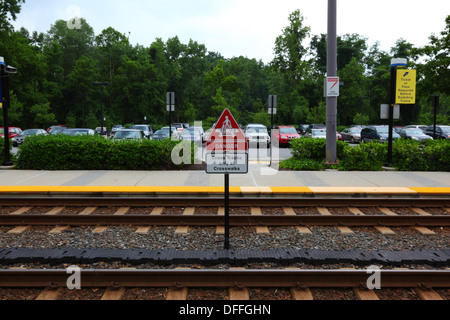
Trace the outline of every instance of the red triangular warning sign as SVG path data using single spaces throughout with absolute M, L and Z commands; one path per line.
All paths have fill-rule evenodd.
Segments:
M 207 150 L 210 151 L 247 151 L 247 145 L 244 133 L 229 110 L 225 109 L 222 114 L 218 120 L 214 125 L 207 139 Z

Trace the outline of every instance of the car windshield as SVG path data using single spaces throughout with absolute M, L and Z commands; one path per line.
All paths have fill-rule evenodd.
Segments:
M 315 136 L 326 136 L 326 131 L 322 130 L 312 130 L 312 135 Z
M 62 131 L 62 134 L 73 136 L 86 135 L 87 135 L 90 133 L 86 130 L 66 130 Z
M 140 139 L 141 137 L 140 133 L 136 131 L 120 131 L 116 133 L 115 138 L 116 139 Z
M 443 132 L 443 133 L 450 134 L 450 126 L 448 127 L 441 127 L 441 128 Z
M 280 129 L 280 133 L 283 134 L 297 134 L 297 132 L 295 128 L 291 127 L 281 127 Z
M 24 136 L 35 135 L 38 133 L 38 130 L 34 129 L 29 129 L 31 130 L 26 130 L 21 133 L 20 132 L 20 136 Z
M 134 127 L 136 128 L 136 129 L 144 131 L 148 131 L 148 127 L 144 125 L 138 125 Z
M 247 130 L 247 132 L 252 133 L 260 133 L 267 134 L 267 129 L 264 127 L 249 127 Z
M 388 131 L 388 127 L 377 127 L 378 134 L 379 133 L 386 133 L 387 135 Z
M 407 134 L 412 135 L 423 135 L 423 131 L 422 131 L 419 129 L 407 129 L 405 130 Z
M 355 134 L 359 134 L 361 131 L 361 129 L 356 128 L 353 128 L 349 129 L 350 133 Z

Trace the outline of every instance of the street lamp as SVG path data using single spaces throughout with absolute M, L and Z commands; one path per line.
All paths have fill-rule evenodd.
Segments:
M 5 148 L 5 160 L 4 165 L 8 166 L 12 165 L 10 158 L 9 146 L 10 148 L 9 140 L 9 132 L 8 113 L 8 109 L 10 106 L 9 81 L 9 74 L 16 74 L 18 69 L 10 66 L 6 66 L 5 62 L 3 57 L 0 57 L 0 75 L 1 79 L 0 84 L 0 101 L 2 105 L 3 110 L 4 126 Z
M 100 133 L 102 136 L 103 128 L 103 123 L 104 119 L 103 112 L 102 92 L 102 87 L 105 86 L 109 86 L 109 83 L 107 82 L 100 83 L 98 82 L 94 82 L 93 85 L 96 86 L 100 86 L 100 95 L 101 113 L 101 126 Z

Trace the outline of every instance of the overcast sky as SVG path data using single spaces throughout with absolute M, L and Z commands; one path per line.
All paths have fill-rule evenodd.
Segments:
M 87 20 L 97 34 L 110 26 L 122 33 L 129 34 L 130 42 L 134 45 L 138 43 L 147 47 L 158 37 L 164 41 L 177 35 L 182 43 L 188 43 L 190 39 L 205 45 L 209 51 L 219 52 L 226 58 L 241 56 L 252 58 L 268 63 L 273 59 L 273 50 L 276 37 L 281 35 L 283 28 L 289 25 L 288 15 L 299 8 L 305 18 L 305 24 L 311 27 L 311 34 L 316 35 L 327 32 L 327 0 L 156 0 L 26 0 L 14 25 L 16 28 L 25 27 L 30 31 L 47 32 L 57 19 L 68 20 L 76 14 Z M 389 51 L 401 37 L 416 46 L 423 46 L 429 43 L 428 38 L 432 33 L 439 35 L 445 28 L 445 19 L 450 13 L 450 0 L 382 0 L 372 1 L 350 0 L 337 0 L 338 10 L 338 35 L 357 33 L 367 38 L 369 46 L 379 41 L 382 49 Z

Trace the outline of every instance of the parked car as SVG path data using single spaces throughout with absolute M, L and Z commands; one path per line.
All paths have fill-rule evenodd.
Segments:
M 16 136 L 12 138 L 12 143 L 14 147 L 17 147 L 22 144 L 27 137 L 32 136 L 44 135 L 48 135 L 47 131 L 43 129 L 29 129 L 22 132 Z
M 310 124 L 307 128 L 305 132 L 305 134 L 311 134 L 313 129 L 324 129 L 325 131 L 326 127 L 326 126 L 322 124 Z
M 63 131 L 69 128 L 65 127 L 59 126 L 54 126 L 56 127 L 53 127 L 47 132 L 51 135 L 55 135 L 59 134 Z
M 292 126 L 276 126 L 275 128 L 276 130 L 274 135 L 274 139 L 278 140 L 280 146 L 289 146 L 292 140 L 301 138 L 300 134 L 298 134 L 297 130 Z
M 168 139 L 170 136 L 168 127 L 167 130 L 162 130 L 164 129 L 158 130 L 153 134 L 153 135 L 151 139 L 156 140 L 161 140 Z
M 369 141 L 386 142 L 389 140 L 389 126 L 382 125 L 378 126 L 368 126 L 361 130 L 361 142 L 365 143 Z M 393 140 L 396 140 L 400 138 L 400 137 L 393 129 Z
M 421 130 L 423 131 L 428 127 L 425 125 L 407 125 L 409 126 L 404 127 L 408 129 L 409 128 L 416 128 Z
M 317 139 L 321 138 L 326 139 L 326 129 L 312 129 L 310 133 L 309 133 L 306 135 L 312 138 Z
M 114 135 L 119 129 L 123 129 L 124 128 L 123 125 L 116 125 L 112 127 L 111 131 L 111 135 Z
M 9 138 L 11 139 L 19 134 L 23 131 L 21 128 L 15 127 L 8 127 Z M 4 138 L 5 136 L 5 132 L 4 127 L 0 127 L 0 137 Z
M 361 133 L 362 127 L 350 127 L 352 128 L 347 128 L 340 132 L 343 141 L 348 141 L 353 144 L 358 143 L 361 141 Z
M 398 129 L 397 132 L 400 136 L 406 139 L 410 139 L 418 141 L 429 140 L 433 140 L 433 138 L 427 135 L 425 135 L 423 131 L 417 128 L 401 128 L 403 129 Z
M 450 126 L 446 125 L 437 125 L 436 128 L 436 139 L 450 139 Z M 434 133 L 434 125 L 431 125 L 426 128 L 424 132 L 427 135 L 433 137 Z
M 309 126 L 308 124 L 300 124 L 298 128 L 297 127 L 297 131 L 300 135 L 304 135 Z
M 69 128 L 65 125 L 55 125 L 50 127 L 46 130 L 49 134 L 53 134 L 53 131 L 56 130 L 62 131 L 63 130 L 67 128 Z
M 257 144 L 258 147 L 260 143 L 265 143 L 270 146 L 271 140 L 271 139 L 268 133 L 267 127 L 261 124 L 248 124 L 245 129 L 245 132 L 244 132 L 247 143 L 248 142 L 251 144 Z
M 145 134 L 142 130 L 134 129 L 121 129 L 117 130 L 113 138 L 111 139 L 116 140 L 138 140 L 146 138 Z
M 130 129 L 134 129 L 143 131 L 145 135 L 145 138 L 150 139 L 150 138 L 153 134 L 153 130 L 152 126 L 143 124 L 138 124 L 140 125 L 134 125 L 130 127 Z
M 108 131 L 106 127 L 103 127 L 103 130 L 101 127 L 97 127 L 95 130 L 95 133 L 96 131 L 98 135 L 108 135 Z
M 66 129 L 61 132 L 61 134 L 71 136 L 75 136 L 88 135 L 93 136 L 96 134 L 95 130 L 91 129 L 81 128 L 75 128 L 71 129 Z
M 178 139 L 181 140 L 187 140 L 191 141 L 196 142 L 202 141 L 202 136 L 200 131 L 193 127 L 189 127 L 189 128 L 183 130 L 178 133 Z

